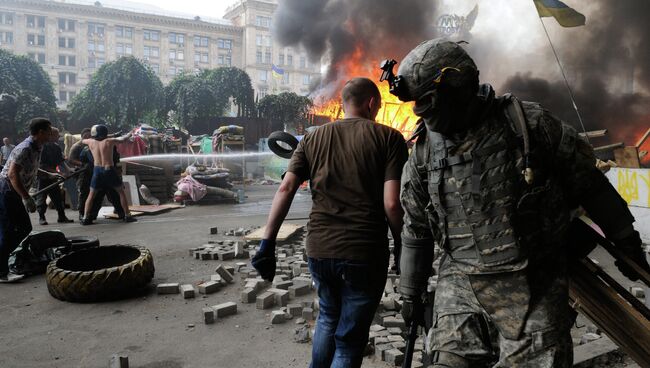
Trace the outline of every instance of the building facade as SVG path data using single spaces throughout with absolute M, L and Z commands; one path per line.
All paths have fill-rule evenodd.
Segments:
M 293 69 L 279 75 L 277 67 L 274 79 L 273 66 L 270 58 L 257 62 L 255 47 L 257 32 L 266 34 L 270 37 L 269 25 L 274 10 L 277 5 L 274 1 L 243 1 L 228 11 L 230 18 L 219 21 L 205 21 L 198 17 L 193 19 L 116 9 L 103 6 L 99 1 L 92 5 L 81 5 L 56 1 L 34 0 L 0 0 L 0 47 L 22 55 L 26 55 L 41 64 L 54 82 L 58 106 L 63 108 L 89 81 L 95 71 L 105 63 L 113 61 L 122 56 L 131 55 L 147 63 L 166 85 L 178 74 L 234 65 L 247 71 L 258 96 L 274 92 L 291 91 L 301 94 L 308 94 L 308 86 L 299 82 L 311 80 L 314 74 L 320 74 L 320 65 L 309 66 L 299 70 L 310 77 L 303 77 Z M 258 9 L 255 14 L 264 17 L 265 27 L 254 25 L 257 18 L 253 18 L 253 24 L 237 23 L 241 18 L 238 8 L 247 9 L 240 13 L 251 17 L 249 9 Z M 289 76 L 284 84 L 284 75 Z

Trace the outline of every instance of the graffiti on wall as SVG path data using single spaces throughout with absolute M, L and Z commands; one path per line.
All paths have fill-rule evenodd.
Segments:
M 650 169 L 637 169 L 615 168 L 609 171 L 606 175 L 611 183 L 612 183 L 624 200 L 631 206 L 650 208 Z

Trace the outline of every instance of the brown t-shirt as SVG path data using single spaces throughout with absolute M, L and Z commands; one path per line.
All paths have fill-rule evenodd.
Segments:
M 383 204 L 383 192 L 384 182 L 390 180 L 400 180 L 403 166 L 408 158 L 407 148 L 403 136 L 395 129 L 362 118 L 349 118 L 327 124 L 306 135 L 299 144 L 287 170 L 310 182 L 313 203 L 308 227 L 307 242 L 307 255 L 314 258 L 328 258 L 366 261 L 388 256 L 387 237 L 388 227 Z

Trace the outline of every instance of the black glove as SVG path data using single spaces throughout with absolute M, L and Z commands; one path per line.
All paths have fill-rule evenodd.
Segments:
M 394 239 L 394 247 L 393 249 L 394 263 L 391 267 L 391 271 L 398 275 L 400 275 L 400 264 L 401 250 L 402 246 L 401 239 Z
M 425 326 L 424 315 L 424 306 L 420 298 L 404 298 L 401 311 L 401 314 L 407 326 L 410 326 L 413 322 L 420 326 Z
M 258 272 L 263 279 L 267 281 L 273 281 L 276 271 L 275 244 L 276 246 L 275 240 L 263 239 L 260 243 L 260 248 L 253 258 L 251 262 L 253 266 Z
M 639 233 L 637 231 L 633 231 L 633 233 L 625 238 L 615 242 L 616 247 L 640 267 L 650 274 L 650 265 L 648 265 L 645 253 L 643 250 L 642 243 Z M 637 281 L 640 277 L 636 271 L 624 263 L 617 260 L 615 264 L 623 275 L 633 281 Z

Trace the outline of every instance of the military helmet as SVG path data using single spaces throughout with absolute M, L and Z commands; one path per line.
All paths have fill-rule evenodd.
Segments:
M 453 87 L 465 87 L 478 88 L 478 69 L 473 60 L 458 43 L 439 39 L 433 39 L 422 43 L 408 53 L 400 64 L 397 74 L 399 81 L 400 87 L 394 94 L 403 101 L 413 101 L 419 99 L 428 92 L 433 91 L 439 84 L 447 84 Z
M 91 137 L 96 140 L 101 140 L 105 139 L 108 135 L 108 129 L 106 125 L 100 124 L 98 124 L 91 127 Z

